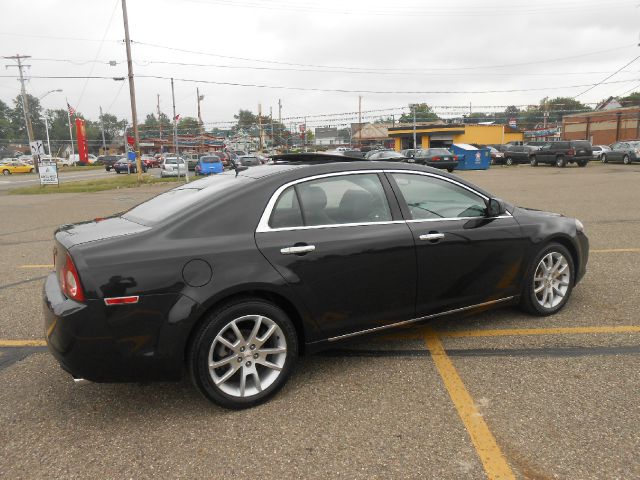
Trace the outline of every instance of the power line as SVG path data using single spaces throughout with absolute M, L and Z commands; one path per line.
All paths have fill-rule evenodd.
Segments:
M 605 78 L 601 81 L 593 85 L 577 95 L 573 97 L 574 99 L 590 91 L 600 85 L 605 84 L 606 81 L 614 76 L 619 72 L 633 63 L 640 58 L 640 55 L 639 55 L 619 69 L 614 72 Z

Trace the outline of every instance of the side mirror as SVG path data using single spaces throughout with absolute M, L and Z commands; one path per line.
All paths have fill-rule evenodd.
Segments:
M 502 215 L 506 212 L 506 204 L 501 199 L 491 198 L 486 201 L 486 217 L 496 217 Z

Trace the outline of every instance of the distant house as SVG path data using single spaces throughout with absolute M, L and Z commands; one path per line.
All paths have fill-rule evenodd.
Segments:
M 343 143 L 342 140 L 338 135 L 338 131 L 337 127 L 316 127 L 315 130 L 315 145 L 320 146 L 331 146 Z
M 594 110 L 597 111 L 604 111 L 618 109 L 622 107 L 622 106 L 615 97 L 611 96 L 610 97 L 602 102 L 596 106 Z
M 365 124 L 352 124 L 352 142 L 361 146 L 379 145 L 383 145 L 386 147 L 392 147 L 394 143 L 392 139 L 389 138 L 389 128 L 393 125 L 384 123 L 369 123 Z

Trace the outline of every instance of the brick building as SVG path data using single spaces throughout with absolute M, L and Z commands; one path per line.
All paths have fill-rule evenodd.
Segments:
M 607 145 L 624 140 L 635 140 L 640 139 L 640 106 L 597 111 L 593 111 L 563 116 L 562 137 L 566 140 L 588 140 L 595 145 Z

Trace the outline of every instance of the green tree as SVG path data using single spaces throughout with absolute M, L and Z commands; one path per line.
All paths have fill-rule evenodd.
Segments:
M 425 122 L 436 121 L 440 119 L 437 114 L 433 112 L 431 107 L 425 103 L 415 104 L 415 110 L 416 122 Z M 409 105 L 410 111 L 402 115 L 399 120 L 400 123 L 413 123 L 413 115 L 412 104 Z
M 11 108 L 5 103 L 0 100 L 0 140 L 6 141 L 11 140 L 15 137 L 15 133 L 11 121 L 11 115 L 10 117 Z
M 640 92 L 634 92 L 630 94 L 623 97 L 619 97 L 618 100 L 619 102 L 623 107 L 636 106 L 640 105 Z
M 177 126 L 178 134 L 183 135 L 197 135 L 200 131 L 200 125 L 197 119 L 193 117 L 185 117 L 180 119 Z
M 26 142 L 28 138 L 27 127 L 26 129 L 22 104 L 22 96 L 18 95 L 14 100 L 14 108 L 9 111 L 9 115 L 11 126 L 17 140 Z M 34 135 L 34 139 L 45 139 L 45 128 L 42 116 L 42 108 L 38 99 L 27 93 L 29 108 L 29 113 Z

